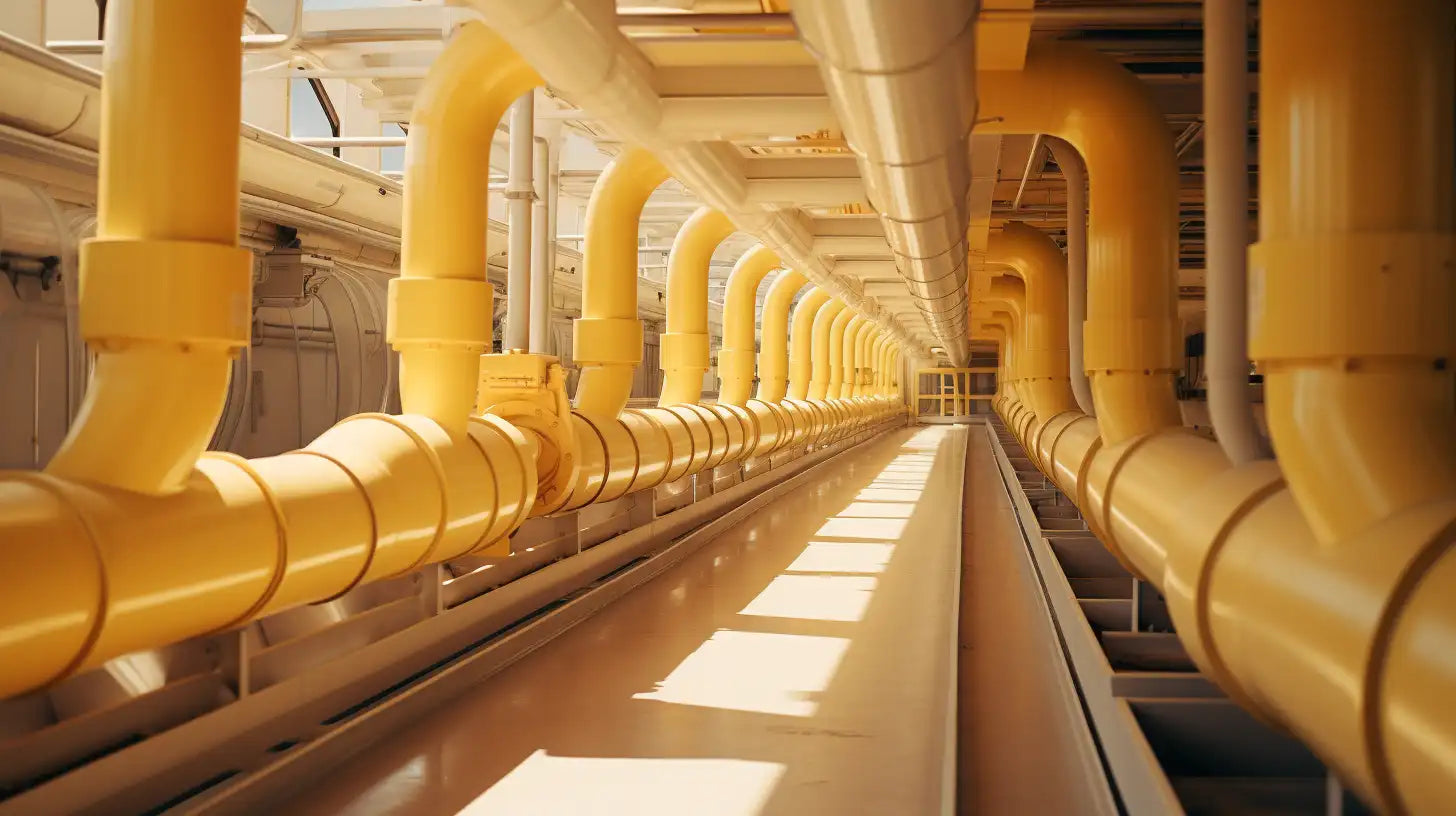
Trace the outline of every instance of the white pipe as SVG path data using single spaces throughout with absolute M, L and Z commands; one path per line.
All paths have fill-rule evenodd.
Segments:
M 1067 260 L 1069 368 L 1072 389 L 1079 408 L 1087 416 L 1095 416 L 1095 408 L 1083 356 L 1084 323 L 1086 318 L 1087 230 L 1087 170 L 1081 154 L 1070 144 L 1061 139 L 1052 137 L 1045 140 L 1067 183 Z
M 616 28 L 614 5 L 590 0 L 467 0 L 561 95 L 588 111 L 619 138 L 650 150 L 683 185 L 693 190 L 705 204 L 726 213 L 740 230 L 751 233 L 779 255 L 784 264 L 800 270 L 813 282 L 868 318 L 873 316 L 871 305 L 845 280 L 829 273 L 812 249 L 812 239 L 799 212 L 752 205 L 746 201 L 747 182 L 740 157 L 700 142 L 678 142 L 661 133 L 662 103 L 653 86 L 654 69 L 643 54 Z M 909 348 L 923 348 L 899 323 L 893 325 L 896 338 Z
M 355 148 L 379 148 L 404 147 L 407 142 L 407 137 L 386 136 L 330 136 L 326 137 L 292 137 L 291 141 L 301 146 L 312 148 L 348 147 Z
M 806 48 L 818 58 L 821 75 L 848 143 L 853 147 L 870 201 L 878 211 L 898 269 L 924 318 L 955 366 L 965 365 L 969 358 L 969 276 L 966 237 L 970 180 L 969 138 L 976 111 L 974 41 L 977 4 L 955 0 L 903 0 L 894 4 L 871 0 L 799 0 L 792 13 Z
M 502 348 L 526 350 L 529 346 L 531 314 L 532 242 L 532 201 L 535 195 L 532 177 L 534 161 L 534 89 L 522 95 L 510 108 L 509 180 L 504 194 L 508 206 L 507 309 Z
M 553 263 L 552 250 L 555 243 L 549 231 L 550 213 L 549 169 L 551 146 L 549 140 L 538 136 L 533 139 L 533 151 L 535 199 L 531 208 L 531 234 L 532 240 L 530 302 L 529 348 L 532 353 L 549 354 L 551 328 Z
M 1206 364 L 1209 414 L 1221 448 L 1235 465 L 1270 456 L 1269 450 L 1255 423 L 1249 388 L 1246 249 L 1249 235 L 1247 149 L 1248 105 L 1247 80 L 1247 0 L 1207 0 L 1204 5 L 1204 149 L 1206 209 Z

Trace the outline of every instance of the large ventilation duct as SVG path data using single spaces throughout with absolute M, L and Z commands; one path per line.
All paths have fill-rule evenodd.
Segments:
M 893 4 L 868 0 L 800 0 L 792 12 L 803 42 L 818 58 L 827 89 L 849 145 L 855 151 L 871 203 L 878 210 L 899 271 L 925 319 L 954 365 L 965 365 L 969 357 L 969 297 L 966 236 L 969 181 L 969 135 L 976 111 L 974 83 L 974 27 L 978 3 L 953 0 L 910 0 Z

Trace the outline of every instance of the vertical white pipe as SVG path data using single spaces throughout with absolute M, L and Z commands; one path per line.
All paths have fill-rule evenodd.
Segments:
M 1220 447 L 1235 465 L 1270 455 L 1254 421 L 1249 388 L 1246 251 L 1249 234 L 1247 150 L 1248 105 L 1247 78 L 1247 0 L 1208 0 L 1204 6 L 1204 147 L 1206 214 L 1206 277 L 1208 401 L 1210 416 Z
M 533 140 L 534 150 L 533 154 L 535 199 L 531 208 L 531 234 L 533 247 L 531 259 L 529 350 L 534 353 L 550 354 L 554 242 L 549 226 L 549 209 L 548 194 L 550 144 L 545 138 L 537 137 Z
M 534 90 L 521 96 L 510 108 L 510 129 L 509 174 L 506 195 L 508 209 L 508 252 L 507 311 L 502 349 L 527 349 L 529 342 L 531 315 L 531 214 L 534 191 L 532 181 L 534 138 Z
M 1087 416 L 1095 416 L 1095 409 L 1089 380 L 1085 368 L 1083 354 L 1084 323 L 1086 318 L 1087 230 L 1087 170 L 1080 152 L 1070 144 L 1059 138 L 1048 138 L 1046 142 L 1067 183 L 1067 253 L 1069 372 L 1072 389 L 1079 408 Z

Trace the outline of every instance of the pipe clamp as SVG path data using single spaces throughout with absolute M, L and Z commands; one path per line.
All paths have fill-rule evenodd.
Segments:
M 1087 371 L 1165 371 L 1178 369 L 1181 365 L 1177 339 L 1181 333 L 1178 321 L 1160 318 L 1124 318 L 1098 319 L 1088 318 L 1084 325 L 1084 366 Z
M 80 327 L 83 338 L 96 343 L 135 341 L 148 341 L 238 349 L 248 344 L 251 309 L 252 252 L 236 246 L 193 241 L 89 239 L 80 246 Z
M 1380 355 L 1447 358 L 1456 353 L 1456 325 L 1450 314 L 1456 295 L 1456 237 L 1448 233 L 1392 232 L 1313 236 L 1262 241 L 1249 248 L 1251 330 L 1250 355 L 1257 360 L 1289 360 Z
M 644 343 L 642 321 L 631 318 L 583 318 L 574 321 L 573 355 L 578 365 L 596 364 L 601 365 L 637 365 L 641 360 L 641 350 Z
M 478 280 L 439 278 L 395 278 L 388 283 L 387 339 L 396 349 L 404 345 L 433 345 L 477 348 L 482 351 L 490 347 L 491 339 L 493 288 L 488 282 Z

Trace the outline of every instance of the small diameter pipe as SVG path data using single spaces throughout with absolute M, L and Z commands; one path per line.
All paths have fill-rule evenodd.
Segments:
M 509 178 L 505 196 L 508 208 L 508 247 L 507 310 L 502 349 L 527 349 L 529 345 L 531 318 L 531 305 L 533 200 L 535 195 L 532 177 L 534 165 L 534 88 L 516 100 L 510 109 L 509 152 Z
M 1084 414 L 1096 417 L 1092 391 L 1083 360 L 1083 325 L 1086 319 L 1087 289 L 1087 175 L 1085 163 L 1080 153 L 1069 143 L 1059 138 L 1051 137 L 1046 141 L 1067 183 L 1067 265 L 1069 372 L 1072 388 L 1078 407 Z
M 550 347 L 554 262 L 553 264 L 554 237 L 550 234 L 549 177 L 550 141 L 537 136 L 533 141 L 535 199 L 531 208 L 531 234 L 532 240 L 530 301 L 529 350 L 534 353 L 550 354 Z
M 1208 0 L 1204 5 L 1204 73 L 1206 236 L 1206 283 L 1208 408 L 1216 437 L 1225 454 L 1235 465 L 1270 456 L 1270 451 L 1255 422 L 1248 382 L 1247 250 L 1249 183 L 1246 157 L 1248 116 L 1247 71 L 1247 0 Z

